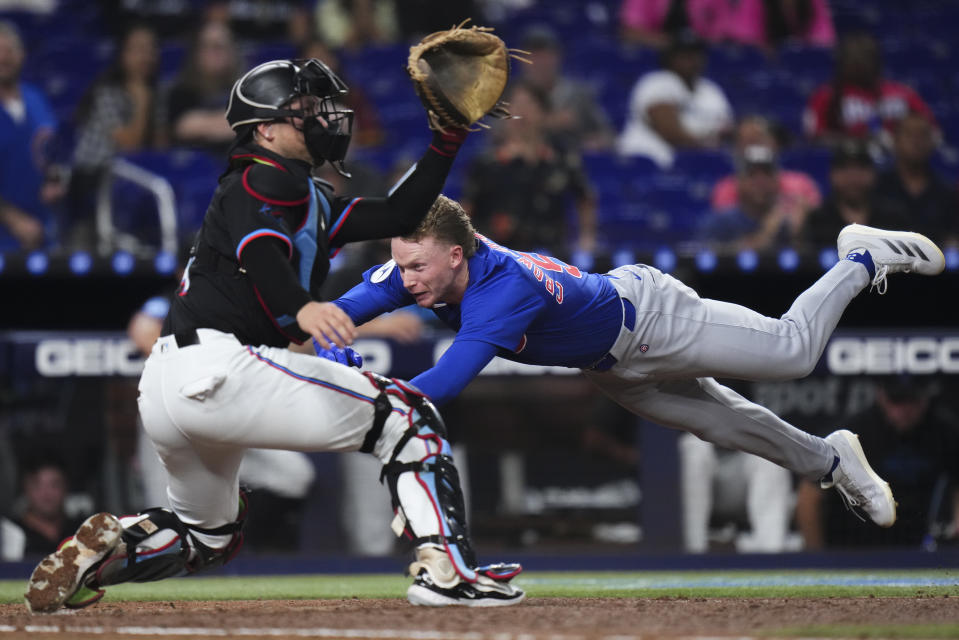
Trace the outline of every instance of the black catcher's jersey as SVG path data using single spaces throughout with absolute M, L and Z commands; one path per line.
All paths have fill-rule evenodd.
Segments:
M 211 328 L 234 334 L 242 343 L 284 346 L 291 341 L 300 342 L 307 337 L 295 323 L 295 309 L 272 309 L 267 303 L 264 294 L 244 268 L 244 253 L 255 240 L 271 240 L 287 256 L 302 290 L 297 309 L 311 299 L 319 299 L 318 290 L 329 269 L 331 235 L 339 228 L 337 222 L 349 214 L 349 200 L 335 197 L 328 183 L 310 178 L 308 164 L 279 156 L 261 148 L 239 149 L 231 158 L 230 169 L 221 179 L 207 211 L 190 260 L 169 315 L 164 334 L 191 328 Z
M 412 233 L 439 194 L 462 140 L 437 133 L 423 157 L 391 190 L 388 198 L 346 198 L 336 196 L 329 184 L 311 177 L 308 163 L 285 158 L 253 144 L 235 150 L 213 196 L 163 330 L 164 335 L 205 327 L 233 334 L 244 344 L 282 346 L 309 338 L 298 326 L 295 315 L 307 302 L 320 299 L 320 288 L 329 270 L 330 259 L 345 243 Z

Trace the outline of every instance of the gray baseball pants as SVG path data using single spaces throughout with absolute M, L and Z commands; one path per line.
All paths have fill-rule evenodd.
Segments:
M 804 477 L 819 478 L 830 471 L 835 454 L 830 444 L 793 426 L 766 409 L 716 381 L 714 377 L 763 381 L 792 379 L 807 376 L 815 366 L 848 303 L 870 282 L 864 265 L 842 259 L 796 299 L 790 309 L 779 319 L 767 317 L 740 305 L 702 298 L 679 280 L 646 265 L 628 265 L 611 271 L 611 282 L 622 298 L 630 301 L 636 308 L 636 321 L 632 332 L 624 324 L 611 352 L 618 362 L 606 372 L 584 370 L 584 374 L 615 401 L 639 416 L 668 427 L 686 431 L 715 444 L 761 456 Z

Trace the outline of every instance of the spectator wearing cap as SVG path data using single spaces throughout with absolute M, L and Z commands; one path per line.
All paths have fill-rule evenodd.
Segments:
M 733 110 L 720 86 L 703 76 L 706 60 L 704 42 L 690 32 L 686 32 L 674 39 L 662 56 L 662 69 L 647 73 L 639 79 L 632 91 L 626 125 L 618 141 L 619 152 L 624 155 L 642 155 L 650 157 L 662 168 L 670 167 L 674 159 L 674 148 L 716 148 L 732 124 Z
M 930 163 L 935 147 L 936 132 L 931 122 L 921 114 L 911 113 L 897 123 L 893 136 L 893 165 L 878 176 L 876 190 L 877 197 L 884 205 L 897 210 L 909 219 L 909 228 L 928 236 L 940 244 L 956 244 L 959 240 L 959 203 L 955 189 L 936 174 Z
M 748 145 L 737 156 L 736 205 L 706 216 L 699 227 L 699 240 L 720 253 L 726 253 L 749 249 L 759 251 L 789 246 L 803 223 L 806 210 L 794 210 L 796 203 L 780 197 L 779 182 L 779 166 L 775 151 L 772 147 L 764 145 Z
M 519 65 L 523 80 L 544 95 L 549 100 L 550 112 L 544 125 L 547 134 L 554 143 L 564 148 L 591 151 L 607 150 L 612 147 L 615 137 L 609 118 L 598 102 L 592 89 L 586 84 L 567 77 L 562 71 L 562 46 L 556 33 L 546 26 L 536 26 L 529 29 L 521 40 L 521 49 L 528 52 L 528 58 L 532 64 Z
M 868 33 L 852 33 L 842 38 L 838 48 L 834 78 L 814 91 L 810 97 L 804 113 L 804 127 L 809 137 L 828 140 L 840 137 L 880 138 L 884 143 L 898 121 L 910 113 L 920 113 L 934 123 L 934 117 L 930 108 L 912 88 L 883 77 L 881 57 L 878 42 Z
M 959 420 L 938 399 L 934 383 L 911 375 L 891 375 L 876 381 L 874 405 L 845 421 L 844 426 L 858 434 L 862 446 L 875 471 L 894 487 L 898 505 L 895 526 L 885 529 L 869 526 L 846 516 L 844 506 L 837 495 L 828 495 L 806 479 L 800 483 L 796 516 L 807 550 L 831 547 L 902 546 L 918 548 L 922 545 L 927 548 L 937 540 L 956 540 L 959 527 Z
M 809 213 L 802 230 L 800 243 L 804 249 L 813 251 L 835 246 L 836 237 L 841 229 L 848 224 L 857 223 L 888 229 L 911 229 L 908 218 L 894 209 L 887 206 L 876 197 L 875 188 L 877 173 L 875 162 L 869 144 L 862 140 L 851 138 L 836 143 L 831 157 L 829 177 L 831 191 L 822 205 Z
M 822 201 L 822 196 L 816 183 L 807 173 L 789 170 L 780 167 L 777 172 L 778 184 L 778 196 L 789 213 L 802 217 L 811 209 L 819 206 Z M 769 120 L 762 116 L 751 115 L 743 118 L 737 125 L 734 136 L 734 158 L 738 158 L 748 146 L 766 146 L 778 153 L 779 144 Z M 738 206 L 739 176 L 735 174 L 722 178 L 714 185 L 711 195 L 711 207 L 715 212 Z M 796 223 L 802 222 L 798 217 Z

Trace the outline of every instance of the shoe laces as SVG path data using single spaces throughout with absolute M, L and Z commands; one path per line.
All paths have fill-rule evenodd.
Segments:
M 888 265 L 884 264 L 876 266 L 876 271 L 871 283 L 870 291 L 875 289 L 879 295 L 885 295 L 887 288 L 887 283 Z
M 867 522 L 867 518 L 863 516 L 860 512 L 861 503 L 855 498 L 849 495 L 843 490 L 842 490 L 841 485 L 837 488 L 841 489 L 838 492 L 846 509 L 863 522 Z

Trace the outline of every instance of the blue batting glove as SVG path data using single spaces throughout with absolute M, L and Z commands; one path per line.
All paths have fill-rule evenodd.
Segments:
M 314 350 L 317 356 L 348 366 L 353 366 L 361 369 L 363 362 L 362 356 L 350 347 L 339 347 L 334 345 L 331 349 L 327 349 L 321 346 L 314 337 L 312 340 Z

